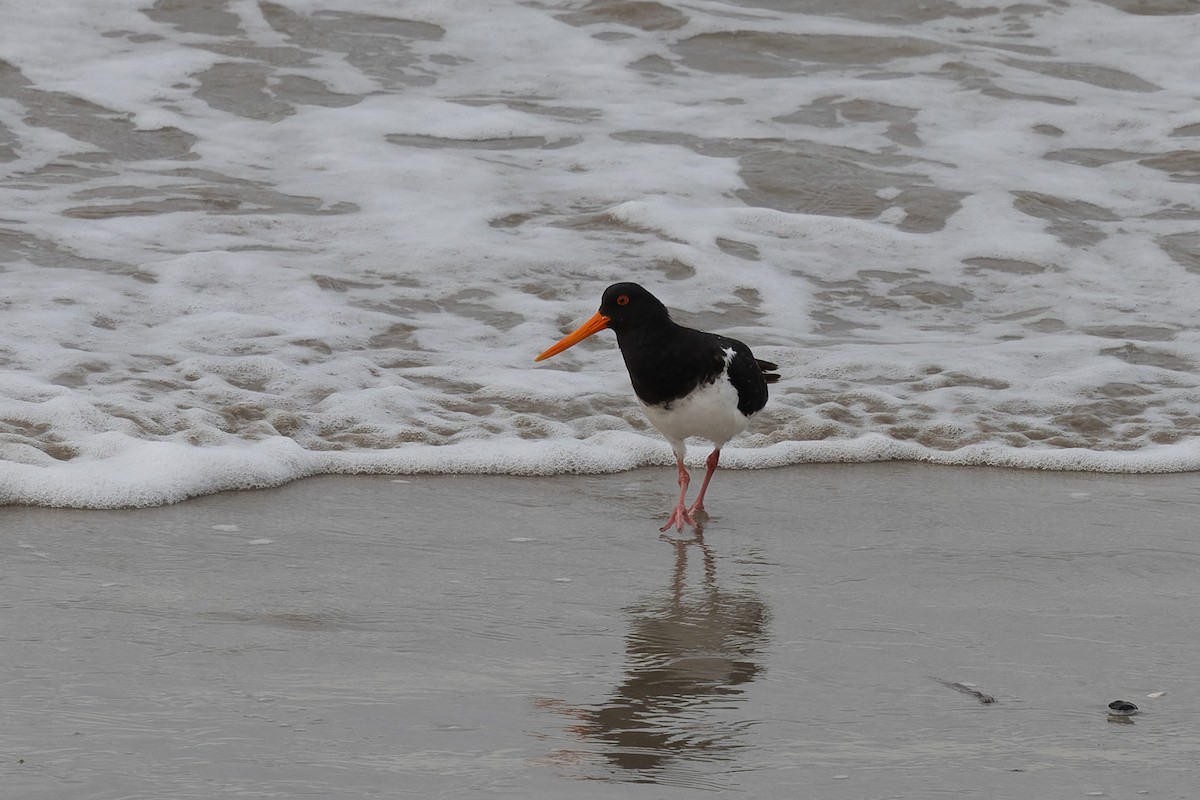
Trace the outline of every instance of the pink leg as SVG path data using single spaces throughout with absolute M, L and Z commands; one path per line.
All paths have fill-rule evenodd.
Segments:
M 717 468 L 720 455 L 720 449 L 718 448 L 711 453 L 706 462 L 706 472 L 700 489 L 695 501 L 689 510 L 689 513 L 700 513 L 707 515 L 703 505 L 704 497 L 711 480 Z
M 696 523 L 691 516 L 684 503 L 690 480 L 690 476 L 685 467 L 682 458 L 676 453 L 678 472 L 678 481 L 680 489 L 678 501 L 666 523 L 660 528 L 660 532 L 665 532 L 674 525 L 680 533 L 683 529 L 685 524 L 695 527 Z

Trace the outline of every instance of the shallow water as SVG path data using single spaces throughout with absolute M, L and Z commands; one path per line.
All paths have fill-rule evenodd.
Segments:
M 109 2 L 101 6 L 49 0 L 6 10 L 0 54 L 0 502 L 95 507 L 146 505 L 331 472 L 603 473 L 670 461 L 669 451 L 638 414 L 612 340 L 589 342 L 535 369 L 531 357 L 594 310 L 605 284 L 633 278 L 657 291 L 683 322 L 737 336 L 783 367 L 784 380 L 758 423 L 725 452 L 729 467 L 888 459 L 1118 471 L 1200 469 L 1197 204 L 1200 122 L 1195 101 L 1200 13 L 1188 2 L 927 3 L 633 2 L 496 2 L 481 10 L 442 2 Z
M 654 528 L 672 498 L 670 470 L 644 470 L 616 476 L 507 479 L 482 477 L 316 478 L 265 492 L 216 495 L 158 509 L 110 513 L 0 508 L 1 548 L 9 577 L 0 583 L 5 659 L 0 777 L 11 797 L 58 798 L 378 796 L 691 797 L 700 789 L 760 798 L 819 797 L 1188 797 L 1200 748 L 1196 569 L 1200 559 L 1193 523 L 1199 497 L 1189 477 L 1052 474 L 882 463 L 721 474 L 710 496 L 711 520 L 701 542 L 660 540 Z M 1109 701 L 1136 702 L 1140 715 L 1110 719 Z M 945 684 L 964 682 L 997 699 L 990 705 Z

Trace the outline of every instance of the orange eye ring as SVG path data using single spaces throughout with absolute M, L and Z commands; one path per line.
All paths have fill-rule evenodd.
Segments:
M 620 295 L 616 301 L 617 304 L 623 306 L 628 305 L 630 301 L 630 297 L 627 295 Z

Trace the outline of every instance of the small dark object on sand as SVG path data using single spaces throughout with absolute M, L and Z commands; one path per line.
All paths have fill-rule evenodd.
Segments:
M 1138 712 L 1138 708 L 1134 703 L 1123 700 L 1117 700 L 1110 703 L 1108 707 L 1114 715 L 1128 716 Z
M 972 687 L 960 682 L 953 682 L 932 676 L 930 676 L 932 680 L 958 692 L 972 696 L 984 705 L 996 703 L 996 698 L 990 695 L 984 693 Z

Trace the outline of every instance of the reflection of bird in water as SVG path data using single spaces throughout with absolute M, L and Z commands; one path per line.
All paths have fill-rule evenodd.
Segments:
M 766 640 L 767 608 L 753 593 L 723 591 L 717 586 L 714 554 L 698 534 L 694 540 L 668 540 L 676 550 L 671 590 L 625 609 L 632 617 L 626 644 L 628 663 L 625 677 L 606 701 L 597 706 L 569 707 L 561 701 L 543 700 L 538 705 L 566 713 L 580 721 L 570 729 L 584 739 L 600 744 L 610 764 L 643 774 L 623 778 L 649 782 L 657 779 L 652 773 L 677 759 L 711 761 L 726 758 L 737 745 L 737 724 L 718 720 L 712 712 L 721 701 L 739 697 L 743 687 L 763 670 L 758 655 Z M 701 588 L 689 590 L 686 584 L 688 550 L 694 546 L 703 554 L 704 580 Z M 578 753 L 559 753 L 561 761 Z

